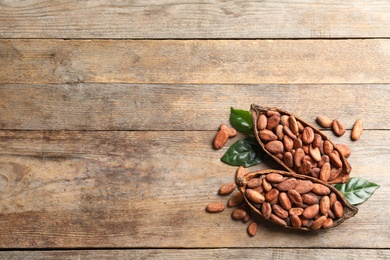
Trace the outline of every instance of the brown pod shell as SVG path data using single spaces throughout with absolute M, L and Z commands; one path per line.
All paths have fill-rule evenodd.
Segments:
M 334 148 L 338 153 L 342 164 L 342 169 L 335 179 L 331 178 L 326 182 L 330 184 L 345 183 L 349 180 L 350 176 L 351 167 L 349 163 L 343 154 L 333 142 L 323 133 L 319 130 L 313 126 L 307 123 L 303 120 L 290 112 L 275 108 L 262 107 L 252 103 L 250 110 L 252 117 L 254 134 L 258 142 L 265 152 L 287 170 L 292 173 L 297 174 L 296 170 L 290 167 L 281 159 L 275 156 L 275 151 L 272 153 L 266 149 L 266 144 L 260 139 L 258 135 L 259 129 L 257 129 L 257 124 L 258 118 L 262 115 L 266 115 L 268 111 L 273 111 L 277 112 L 282 116 L 284 115 L 289 116 L 290 119 L 294 119 L 289 121 L 291 125 L 291 121 L 296 121 L 301 123 L 305 127 L 309 127 L 313 129 L 314 134 L 320 135 L 324 141 L 328 141 Z M 282 145 L 280 145 L 279 150 L 282 150 Z
M 331 185 L 318 179 L 308 176 L 296 174 L 291 172 L 271 169 L 261 170 L 247 173 L 246 175 L 236 176 L 236 183 L 239 190 L 243 196 L 245 200 L 255 214 L 257 214 L 265 219 L 274 223 L 290 228 L 294 229 L 293 226 L 286 225 L 280 221 L 275 216 L 269 215 L 269 208 L 267 212 L 268 216 L 264 216 L 257 204 L 257 208 L 250 199 L 246 197 L 247 182 L 253 178 L 261 178 L 269 174 L 279 174 L 285 177 L 290 177 L 294 178 L 298 180 L 309 180 L 314 184 L 318 184 L 326 186 L 334 194 L 341 205 L 336 205 L 337 210 L 342 214 L 339 218 L 333 221 L 332 227 L 336 227 L 346 220 L 354 216 L 359 211 L 356 207 L 350 204 L 343 194 Z M 309 231 L 313 230 L 312 228 L 302 225 L 297 229 Z

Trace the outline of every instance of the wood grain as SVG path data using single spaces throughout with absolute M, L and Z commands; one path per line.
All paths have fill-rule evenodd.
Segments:
M 222 84 L 258 84 L 263 83 L 284 84 L 351 83 L 390 83 L 390 39 L 374 40 L 241 40 L 206 41 L 190 40 L 125 40 L 121 41 L 107 40 L 19 40 L 0 40 L 0 83 L 52 84 L 88 82 L 107 83 L 150 83 L 167 84 L 171 83 Z
M 7 0 L 1 1 L 0 16 L 0 37 L 5 38 L 141 38 L 271 38 L 346 38 L 389 37 L 390 19 L 388 15 L 390 8 L 389 2 L 384 0 L 374 1 L 307 1 L 300 1 L 296 0 L 287 2 L 270 0 L 266 1 L 195 1 L 191 0 L 139 1 L 106 1 L 102 0 L 94 1 L 61 0 L 49 1 L 32 0 L 28 1 L 15 1 Z
M 316 126 L 315 119 L 318 115 L 326 115 L 332 118 L 338 118 L 350 130 L 356 119 L 361 117 L 365 129 L 390 129 L 390 89 L 388 85 L 230 85 L 167 85 L 157 84 L 153 85 L 117 84 L 87 84 L 81 83 L 72 85 L 64 84 L 54 85 L 4 84 L 0 86 L 0 102 L 1 106 L 0 121 L 0 129 L 39 130 L 156 130 L 162 131 L 171 130 L 216 130 L 221 123 L 229 124 L 230 106 L 238 109 L 249 110 L 251 104 L 255 103 L 264 106 L 278 107 L 290 111 Z
M 385 170 L 390 167 L 387 131 L 370 130 L 365 133 L 365 137 L 355 144 L 346 137 L 338 139 L 351 147 L 352 176 L 360 176 L 382 185 L 368 201 L 360 205 L 358 215 L 332 230 L 321 233 L 304 233 L 291 231 L 266 223 L 260 223 L 258 236 L 251 238 L 246 234 L 246 225 L 230 218 L 231 208 L 219 214 L 209 214 L 205 212 L 206 204 L 215 201 L 225 203 L 229 197 L 221 197 L 216 194 L 221 184 L 233 180 L 236 167 L 226 165 L 219 160 L 224 152 L 236 139 L 230 140 L 227 146 L 217 152 L 211 148 L 211 141 L 216 131 L 0 131 L 0 226 L 0 248 L 104 248 L 115 247 L 128 248 L 147 248 L 250 247 L 261 248 L 271 247 L 316 248 L 385 248 L 389 245 L 390 183 Z M 275 168 L 275 164 L 268 161 L 252 169 Z
M 390 250 L 382 249 L 373 250 L 371 249 L 298 249 L 271 248 L 261 249 L 221 248 L 219 249 L 142 249 L 120 250 L 77 250 L 39 251 L 0 252 L 0 256 L 10 260 L 23 260 L 27 258 L 47 260 L 48 259 L 56 259 L 60 258 L 64 260 L 85 259 L 100 259 L 104 260 L 111 259 L 194 259 L 251 259 L 255 260 L 260 259 L 273 259 L 286 260 L 290 259 L 311 260 L 322 260 L 325 255 L 328 260 L 339 260 L 341 255 L 344 260 L 365 259 L 369 260 L 384 259 L 390 258 Z

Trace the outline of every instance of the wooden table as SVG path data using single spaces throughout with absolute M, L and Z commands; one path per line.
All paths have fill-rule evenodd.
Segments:
M 193 1 L 189 0 L 139 1 L 42 1 L 34 0 L 24 1 L 2 0 L 0 4 L 0 241 L 1 259 L 239 259 L 390 259 L 390 253 L 390 87 L 390 1 Z M 204 207 L 212 201 L 226 203 L 227 198 L 218 195 L 217 190 L 223 184 L 233 180 L 236 167 L 222 163 L 220 159 L 230 145 L 244 135 L 231 139 L 221 151 L 212 149 L 211 143 L 221 122 L 229 124 L 230 107 L 248 110 L 252 103 L 283 108 L 313 123 L 318 114 L 340 119 L 347 126 L 347 133 L 338 139 L 329 130 L 323 130 L 334 142 L 347 144 L 351 149 L 352 176 L 365 178 L 381 186 L 368 201 L 358 206 L 359 213 L 338 227 L 322 233 L 297 232 L 283 229 L 269 223 L 259 223 L 258 235 L 250 238 L 246 231 L 247 225 L 231 219 L 231 207 L 218 214 L 207 214 Z M 363 120 L 365 129 L 361 139 L 353 143 L 349 137 L 351 128 L 357 117 Z M 248 170 L 275 168 L 275 163 L 267 161 Z

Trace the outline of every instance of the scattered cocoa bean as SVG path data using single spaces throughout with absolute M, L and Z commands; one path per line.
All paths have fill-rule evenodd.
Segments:
M 229 138 L 229 134 L 228 133 L 225 129 L 222 129 L 218 131 L 213 141 L 213 146 L 216 150 L 220 149 L 225 145 Z
M 252 222 L 248 227 L 247 230 L 249 235 L 251 236 L 255 236 L 257 232 L 258 228 L 258 224 L 256 222 Z
M 212 213 L 217 213 L 221 212 L 225 210 L 225 205 L 224 205 L 220 203 L 209 203 L 211 204 L 207 205 L 206 210 L 207 212 Z
M 232 182 L 228 183 L 227 183 L 221 186 L 218 192 L 221 195 L 227 195 L 231 193 L 235 190 L 237 186 L 236 187 L 236 183 Z
M 354 124 L 351 133 L 351 138 L 353 141 L 357 141 L 361 137 L 363 130 L 363 124 L 361 119 L 357 119 Z
M 316 121 L 320 126 L 326 128 L 330 128 L 332 125 L 333 119 L 332 121 L 329 117 L 320 115 L 321 116 L 317 116 Z
M 339 119 L 334 119 L 332 123 L 332 130 L 335 135 L 339 137 L 343 135 L 346 131 L 345 127 L 344 126 Z

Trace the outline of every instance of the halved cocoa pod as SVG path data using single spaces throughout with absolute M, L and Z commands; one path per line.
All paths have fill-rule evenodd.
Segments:
M 305 165 L 305 167 L 301 166 L 303 158 L 306 154 L 312 158 L 312 162 L 316 162 L 320 161 L 322 156 L 329 154 L 331 167 L 331 174 L 328 174 L 329 178 L 324 180 L 329 184 L 346 183 L 350 177 L 351 166 L 345 157 L 343 151 L 324 134 L 319 130 L 292 113 L 276 108 L 264 108 L 252 103 L 250 110 L 252 117 L 254 134 L 257 140 L 264 150 L 267 153 L 286 169 L 292 173 L 299 174 L 309 175 L 312 169 L 316 167 L 313 163 Z M 291 146 L 285 147 L 285 143 L 277 140 L 271 141 L 262 138 L 262 130 L 258 128 L 257 122 L 260 117 L 268 119 L 268 115 L 276 112 L 283 117 L 289 117 L 289 126 L 284 125 L 283 128 L 286 136 L 293 140 L 295 145 Z M 294 161 L 283 159 L 285 153 L 295 153 Z M 326 149 L 320 149 L 317 143 L 322 143 L 326 144 Z M 313 136 L 317 136 L 316 143 L 313 144 L 314 140 Z M 267 131 L 275 131 L 276 127 L 272 129 L 267 129 Z M 303 129 L 298 127 L 297 125 L 302 125 Z M 318 140 L 319 136 L 323 140 Z M 281 119 L 280 125 L 283 123 Z
M 247 203 L 255 213 L 267 220 L 287 228 L 303 230 L 309 231 L 314 230 L 322 230 L 338 226 L 343 222 L 357 214 L 358 210 L 356 207 L 350 204 L 343 194 L 331 185 L 316 178 L 297 174 L 286 171 L 268 169 L 248 173 L 244 175 L 236 175 L 236 183 L 239 190 Z M 247 196 L 249 189 L 247 185 L 253 178 L 266 179 L 269 174 L 273 177 L 267 179 L 276 179 L 275 176 L 282 176 L 285 182 L 289 180 L 299 182 L 304 181 L 312 183 L 312 190 L 307 190 L 302 194 L 296 191 L 293 187 L 285 192 L 285 189 L 279 192 L 279 199 L 272 199 L 272 201 L 267 201 L 267 192 L 265 189 L 261 194 L 266 199 L 259 203 L 259 201 L 251 201 L 254 199 Z M 306 195 L 326 199 L 319 199 L 309 205 L 302 203 L 302 198 Z M 270 182 L 276 186 L 268 192 L 272 192 L 278 190 L 279 184 Z M 288 203 L 291 207 L 288 211 L 285 206 Z M 330 195 L 335 202 L 330 203 Z M 285 202 L 289 199 L 289 203 Z M 321 218 L 318 222 L 316 220 Z M 326 220 L 329 218 L 333 220 Z

